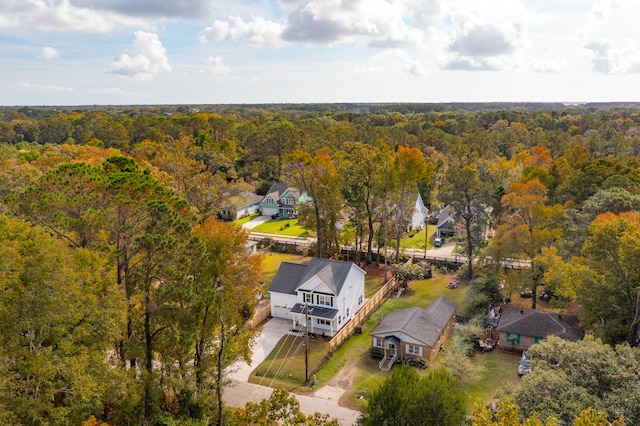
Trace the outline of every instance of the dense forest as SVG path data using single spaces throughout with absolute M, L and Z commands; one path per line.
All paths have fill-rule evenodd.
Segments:
M 245 252 L 246 235 L 222 219 L 249 191 L 264 195 L 273 182 L 286 182 L 305 190 L 313 202 L 299 215 L 317 230 L 316 256 L 333 257 L 344 243 L 357 246 L 369 264 L 380 246 L 392 247 L 397 261 L 411 208 L 410 195 L 419 192 L 432 212 L 451 204 L 455 212 L 465 257 L 482 261 L 468 264 L 467 279 L 484 275 L 510 293 L 526 288 L 533 292 L 532 307 L 541 286 L 559 296 L 555 303 L 579 305 L 581 325 L 608 344 L 640 347 L 640 106 L 632 104 L 575 105 L 543 104 L 330 104 L 324 105 L 271 105 L 72 107 L 0 108 L 0 240 L 3 250 L 0 267 L 0 424 L 79 424 L 92 418 L 111 424 L 138 424 L 144 422 L 221 423 L 247 414 L 223 410 L 224 369 L 237 359 L 247 358 L 252 331 L 243 326 L 253 313 L 261 259 Z M 501 269 L 500 261 L 515 258 L 530 266 L 514 273 Z M 496 230 L 488 244 L 483 229 Z

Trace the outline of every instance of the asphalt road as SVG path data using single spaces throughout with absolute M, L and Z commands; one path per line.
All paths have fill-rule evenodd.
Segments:
M 325 413 L 339 421 L 340 425 L 349 426 L 354 425 L 360 413 L 340 406 L 330 399 L 326 399 L 315 396 L 295 395 L 299 402 L 301 411 L 308 415 L 316 412 Z M 224 401 L 227 405 L 238 406 L 243 406 L 248 402 L 258 402 L 263 399 L 270 397 L 273 389 L 269 387 L 243 382 L 234 381 L 224 389 L 223 397 Z

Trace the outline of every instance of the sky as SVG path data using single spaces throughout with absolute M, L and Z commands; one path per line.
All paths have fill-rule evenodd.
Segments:
M 0 105 L 252 104 L 257 103 L 421 102 L 615 102 L 640 101 L 640 3 L 636 0 L 115 0 L 0 0 Z

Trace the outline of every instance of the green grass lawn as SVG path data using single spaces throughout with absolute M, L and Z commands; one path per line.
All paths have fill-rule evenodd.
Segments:
M 278 343 L 274 349 L 254 371 L 249 380 L 250 382 L 272 387 L 285 389 L 292 391 L 303 387 L 305 380 L 305 336 L 285 335 Z M 322 364 L 325 355 L 328 351 L 328 343 L 313 339 L 309 339 L 308 377 L 310 381 L 313 374 Z
M 295 237 L 300 237 L 313 236 L 314 234 L 311 229 L 299 224 L 298 219 L 286 219 L 288 220 L 275 219 L 262 224 L 253 229 L 252 232 L 281 235 Z
M 408 289 L 398 298 L 393 297 L 386 301 L 362 326 L 362 333 L 353 336 L 333 353 L 327 354 L 328 348 L 325 342 L 310 340 L 310 370 L 315 372 L 317 382 L 314 390 L 304 385 L 304 346 L 299 345 L 303 339 L 283 338 L 269 356 L 252 374 L 250 381 L 302 393 L 311 393 L 316 389 L 327 384 L 344 386 L 346 382 L 350 385 L 341 398 L 341 404 L 354 409 L 360 409 L 368 397 L 384 380 L 389 374 L 379 370 L 378 365 L 379 360 L 370 356 L 371 339 L 370 335 L 384 315 L 391 311 L 415 306 L 426 307 L 439 296 L 445 295 L 460 305 L 468 289 L 465 285 L 453 290 L 445 288 L 454 277 L 447 275 L 439 275 L 432 279 L 411 282 Z M 460 383 L 461 388 L 468 399 L 467 407 L 470 413 L 477 398 L 487 401 L 494 399 L 497 392 L 505 386 L 516 386 L 518 382 L 517 369 L 519 355 L 496 350 L 486 353 L 476 353 L 471 359 L 477 373 Z M 303 262 L 303 258 L 295 259 L 290 255 L 272 254 L 266 263 L 275 276 L 275 271 L 282 261 L 287 260 Z M 379 286 L 379 277 L 367 276 L 366 292 L 374 293 Z M 434 362 L 434 368 L 446 363 L 447 351 L 438 354 Z M 297 347 L 299 352 L 292 356 Z M 418 370 L 421 375 L 426 371 Z
M 425 234 L 424 229 L 412 237 L 406 237 L 401 240 L 400 244 L 401 248 L 424 249 L 425 238 Z M 427 249 L 432 248 L 433 241 L 433 237 L 432 237 L 436 230 L 435 225 L 428 225 L 427 236 Z

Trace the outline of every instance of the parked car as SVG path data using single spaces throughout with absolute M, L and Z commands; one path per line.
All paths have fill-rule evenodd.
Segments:
M 443 246 L 445 242 L 445 238 L 443 237 L 436 237 L 434 241 L 434 247 L 441 247 Z
M 546 290 L 544 290 L 540 293 L 539 298 L 540 300 L 544 301 L 548 301 L 552 298 L 556 297 L 553 293 L 553 292 Z
M 518 366 L 518 377 L 522 377 L 531 373 L 531 360 L 527 359 L 521 359 Z
M 520 297 L 525 298 L 532 298 L 533 296 L 533 294 L 531 290 L 529 289 L 524 289 L 520 291 Z

